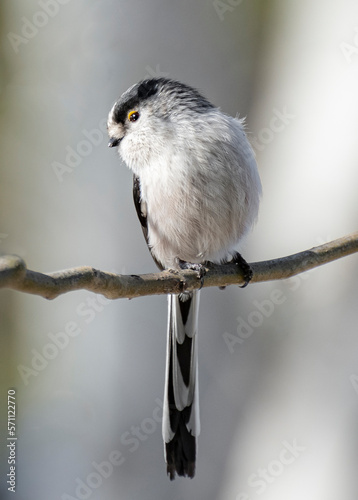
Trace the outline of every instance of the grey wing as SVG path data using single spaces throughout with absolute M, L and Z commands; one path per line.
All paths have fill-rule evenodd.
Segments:
M 156 264 L 159 269 L 161 270 L 165 269 L 163 267 L 157 260 L 154 256 L 151 250 L 149 243 L 148 231 L 147 210 L 146 203 L 142 201 L 141 196 L 140 180 L 138 176 L 134 175 L 133 178 L 133 197 L 137 215 L 141 225 L 143 234 L 152 257 Z

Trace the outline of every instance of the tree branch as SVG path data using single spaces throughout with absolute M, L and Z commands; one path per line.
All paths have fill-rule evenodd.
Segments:
M 8 288 L 27 293 L 39 295 L 48 299 L 53 299 L 60 295 L 71 291 L 84 289 L 101 294 L 110 299 L 125 298 L 131 298 L 149 295 L 175 293 L 194 290 L 200 288 L 200 279 L 195 271 L 180 271 L 167 270 L 155 274 L 133 275 L 118 275 L 97 270 L 91 267 L 81 267 L 45 274 L 28 270 L 25 263 L 19 256 L 1 256 L 0 261 L 0 288 Z M 305 251 L 282 258 L 250 264 L 253 271 L 253 277 L 251 283 L 256 283 L 289 278 L 303 272 L 354 253 L 358 252 L 358 232 L 353 234 Z M 242 285 L 244 281 L 241 271 L 236 264 L 215 265 L 208 263 L 203 287 L 238 285 Z

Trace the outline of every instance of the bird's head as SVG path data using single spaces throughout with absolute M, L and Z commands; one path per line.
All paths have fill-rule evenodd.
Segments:
M 181 127 L 191 126 L 196 117 L 209 109 L 213 109 L 213 105 L 196 90 L 186 85 L 176 81 L 164 78 L 154 78 L 141 81 L 128 89 L 116 102 L 109 113 L 107 125 L 109 137 L 109 147 L 117 147 L 125 163 L 135 171 L 135 165 L 147 163 L 155 156 L 162 155 L 179 133 Z

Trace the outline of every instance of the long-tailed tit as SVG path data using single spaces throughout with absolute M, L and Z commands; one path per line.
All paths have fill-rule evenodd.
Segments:
M 155 78 L 142 81 L 129 88 L 112 107 L 108 119 L 109 147 L 117 147 L 123 160 L 134 173 L 133 189 L 135 206 L 148 247 L 154 260 L 160 269 L 190 267 L 200 269 L 200 265 L 206 262 L 224 263 L 232 259 L 242 265 L 248 282 L 251 276 L 249 266 L 237 251 L 239 243 L 253 225 L 258 213 L 261 185 L 254 154 L 245 134 L 242 121 L 227 115 L 213 105 L 196 90 L 179 82 L 163 78 Z M 167 351 L 163 416 L 163 433 L 167 471 L 171 480 L 177 475 L 193 477 L 195 473 L 196 439 L 200 430 L 198 392 L 197 344 L 199 291 L 169 296 Z

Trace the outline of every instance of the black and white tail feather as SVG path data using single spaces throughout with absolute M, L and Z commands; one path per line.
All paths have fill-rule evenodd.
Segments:
M 198 388 L 197 341 L 199 303 L 200 291 L 195 292 L 168 296 L 168 324 L 166 370 L 163 415 L 163 435 L 167 468 L 167 473 L 172 481 L 176 473 L 180 476 L 194 477 L 196 457 L 196 439 L 200 431 Z

